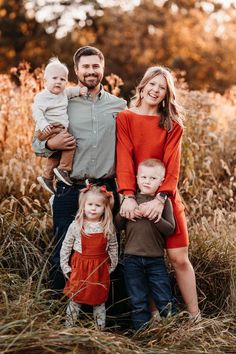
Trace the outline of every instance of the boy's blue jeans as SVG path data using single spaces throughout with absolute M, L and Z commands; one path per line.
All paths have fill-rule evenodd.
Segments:
M 163 257 L 146 257 L 131 255 L 125 255 L 124 260 L 124 267 L 125 281 L 132 308 L 132 318 L 133 328 L 137 330 L 144 326 L 149 321 L 151 317 L 149 306 L 149 294 L 153 299 L 155 304 L 160 313 L 160 315 L 165 317 L 169 314 L 176 314 L 176 309 L 172 293 L 169 275 L 166 268 L 165 262 Z

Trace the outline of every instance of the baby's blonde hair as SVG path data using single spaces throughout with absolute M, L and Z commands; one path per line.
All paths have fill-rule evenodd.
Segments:
M 69 72 L 69 71 L 66 65 L 60 61 L 57 57 L 53 57 L 49 59 L 49 63 L 46 66 L 44 72 L 44 78 L 46 78 L 51 70 L 51 69 L 55 67 L 56 68 L 60 68 L 64 70 L 67 76 L 68 76 Z
M 102 197 L 102 201 L 104 204 L 104 213 L 101 218 L 101 222 L 104 232 L 105 236 L 109 239 L 110 235 L 114 233 L 114 227 L 113 222 L 112 209 L 114 205 L 114 198 L 112 192 L 107 191 L 105 186 L 97 187 L 99 186 L 90 185 L 84 189 L 80 191 L 79 202 L 79 209 L 77 214 L 75 218 L 79 225 L 79 232 L 81 232 L 84 223 L 86 219 L 85 218 L 84 210 L 86 201 L 88 196 L 91 195 Z

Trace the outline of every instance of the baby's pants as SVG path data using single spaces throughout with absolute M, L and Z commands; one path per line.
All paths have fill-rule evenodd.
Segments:
M 75 151 L 75 147 L 74 149 L 57 151 L 47 158 L 46 166 L 44 168 L 43 176 L 48 179 L 53 179 L 54 175 L 53 169 L 57 167 L 60 169 L 70 172 L 72 169 L 73 159 Z M 41 141 L 47 140 L 47 141 L 54 137 L 62 131 L 66 129 L 63 125 L 59 123 L 54 123 L 53 126 L 52 131 L 49 133 L 43 133 L 40 131 L 36 132 L 36 134 L 37 138 Z

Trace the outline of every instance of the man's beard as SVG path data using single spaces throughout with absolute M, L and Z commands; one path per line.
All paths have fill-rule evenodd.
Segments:
M 90 75 L 88 76 L 83 78 L 83 80 L 79 78 L 80 83 L 84 86 L 85 86 L 89 89 L 93 89 L 98 86 L 101 82 L 100 78 L 98 77 L 100 76 L 94 75 Z M 88 77 L 93 78 L 93 80 L 89 79 L 88 81 L 87 78 Z

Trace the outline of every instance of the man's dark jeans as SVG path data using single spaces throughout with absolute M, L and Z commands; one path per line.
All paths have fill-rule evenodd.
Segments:
M 130 255 L 125 255 L 124 260 L 124 271 L 126 287 L 132 307 L 132 318 L 133 328 L 137 330 L 145 326 L 146 323 L 150 320 L 151 316 L 149 305 L 149 295 L 151 295 L 157 308 L 159 311 L 161 316 L 165 317 L 170 314 L 175 314 L 176 312 L 169 276 L 166 267 L 165 262 L 163 257 L 146 257 Z

